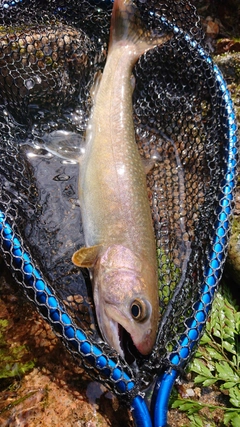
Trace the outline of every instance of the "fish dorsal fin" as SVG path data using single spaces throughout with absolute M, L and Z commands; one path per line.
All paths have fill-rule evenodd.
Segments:
M 90 268 L 93 267 L 96 261 L 103 246 L 101 245 L 94 245 L 96 246 L 87 247 L 83 247 L 74 253 L 72 258 L 72 262 L 76 265 L 80 267 Z

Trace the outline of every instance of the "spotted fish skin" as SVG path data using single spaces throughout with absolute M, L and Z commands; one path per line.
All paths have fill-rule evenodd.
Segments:
M 129 0 L 115 0 L 112 14 L 109 49 L 107 60 L 102 76 L 96 87 L 92 114 L 87 131 L 86 140 L 86 152 L 80 164 L 79 189 L 86 248 L 82 248 L 73 255 L 73 262 L 77 265 L 93 269 L 94 299 L 99 327 L 105 340 L 123 356 L 122 328 L 130 334 L 133 343 L 140 353 L 146 355 L 150 353 L 155 342 L 158 325 L 159 309 L 156 249 L 150 206 L 147 193 L 146 177 L 135 139 L 132 105 L 132 94 L 133 88 L 131 80 L 133 66 L 144 52 L 169 40 L 167 36 L 151 40 L 139 25 L 139 19 L 136 6 Z

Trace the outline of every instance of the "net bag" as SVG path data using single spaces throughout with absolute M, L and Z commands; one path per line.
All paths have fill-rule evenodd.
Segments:
M 1 181 L 0 206 L 0 244 L 3 255 L 15 278 L 23 287 L 26 294 L 71 352 L 94 378 L 107 384 L 117 395 L 138 407 L 141 392 L 161 373 L 173 373 L 173 379 L 187 364 L 204 328 L 225 262 L 233 204 L 237 157 L 237 143 L 235 117 L 229 93 L 221 74 L 203 48 L 203 33 L 194 7 L 187 1 L 136 1 L 142 21 L 147 28 L 156 33 L 174 34 L 161 49 L 155 48 L 142 55 L 134 68 L 135 84 L 133 95 L 133 108 L 136 139 L 142 159 L 155 159 L 154 167 L 146 177 L 155 233 L 158 262 L 160 319 L 156 343 L 150 355 L 143 357 L 130 347 L 125 361 L 102 339 L 97 324 L 88 270 L 80 270 L 71 263 L 72 252 L 84 245 L 80 208 L 78 201 L 78 164 L 50 153 L 47 144 L 55 136 L 60 146 L 68 135 L 70 152 L 83 143 L 92 105 L 91 90 L 96 73 L 103 70 L 106 61 L 112 5 L 110 1 L 77 0 L 47 1 L 28 0 L 0 2 L 0 104 L 1 137 L 0 177 Z

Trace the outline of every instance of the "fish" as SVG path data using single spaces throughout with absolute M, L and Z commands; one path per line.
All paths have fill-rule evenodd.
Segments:
M 91 272 L 93 284 L 93 295 L 98 325 L 103 339 L 123 357 L 130 359 L 136 349 L 143 356 L 150 354 L 155 343 L 159 319 L 159 306 L 157 260 L 156 246 L 144 167 L 136 144 L 133 119 L 132 95 L 133 91 L 132 76 L 133 68 L 138 59 L 147 51 L 168 41 L 172 35 L 164 35 L 153 37 L 143 28 L 136 5 L 131 0 L 115 0 L 112 11 L 108 55 L 102 75 L 98 76 L 94 91 L 93 107 L 86 132 L 86 141 L 85 152 L 80 162 L 79 181 L 79 196 L 85 241 L 86 245 L 73 254 L 72 260 L 75 265 L 88 268 Z

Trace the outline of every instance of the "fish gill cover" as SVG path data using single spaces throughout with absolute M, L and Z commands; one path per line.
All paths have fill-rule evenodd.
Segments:
M 96 73 L 104 68 L 107 53 L 112 5 L 110 1 L 71 0 L 49 1 L 26 0 L 16 1 L 0 0 L 0 119 L 1 123 L 0 168 L 1 189 L 0 206 L 7 224 L 11 226 L 20 242 L 25 246 L 44 278 L 78 325 L 101 349 L 106 358 L 110 356 L 139 382 L 139 389 L 145 388 L 155 375 L 172 363 L 171 355 L 178 347 L 180 338 L 188 326 L 188 320 L 194 312 L 194 304 L 198 299 L 221 203 L 219 199 L 226 168 L 226 121 L 223 115 L 223 101 L 219 95 L 212 64 L 207 62 L 196 52 L 196 44 L 186 42 L 185 34 L 203 44 L 203 35 L 195 8 L 186 0 L 135 1 L 144 25 L 156 34 L 171 33 L 174 25 L 180 29 L 164 46 L 149 51 L 141 57 L 134 68 L 135 84 L 133 95 L 133 113 L 137 145 L 142 158 L 154 160 L 154 166 L 147 176 L 148 192 L 155 232 L 159 279 L 160 321 L 156 345 L 149 356 L 143 357 L 132 349 L 130 339 L 125 337 L 127 364 L 102 340 L 96 321 L 90 280 L 87 270 L 80 270 L 73 265 L 71 258 L 75 250 L 84 245 L 78 194 L 78 180 L 79 166 L 76 161 L 66 160 L 65 155 L 71 158 L 71 152 L 84 146 L 84 137 L 92 105 L 91 90 Z M 1 249 L 16 278 L 20 283 L 24 283 L 24 273 L 21 267 L 16 268 L 1 231 Z M 217 260 L 216 287 L 220 278 L 225 258 L 225 248 L 222 246 L 221 255 Z M 53 139 L 62 150 L 62 158 L 50 152 Z M 99 378 L 99 374 L 85 361 L 86 368 Z M 47 320 L 49 307 L 43 305 L 41 311 Z M 229 232 L 227 225 L 223 236 L 226 244 Z M 28 297 L 36 302 L 30 290 L 26 289 Z

